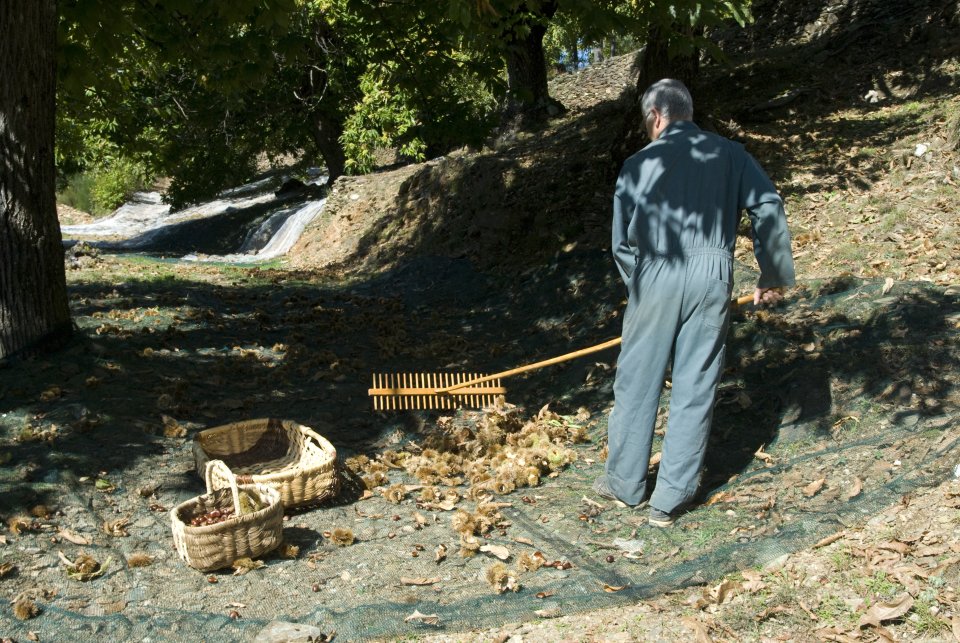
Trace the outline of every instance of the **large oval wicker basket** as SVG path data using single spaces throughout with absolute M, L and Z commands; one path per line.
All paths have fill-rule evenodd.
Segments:
M 309 428 L 289 420 L 269 419 L 257 419 L 224 425 L 199 432 L 195 438 L 193 449 L 198 473 L 203 473 L 207 462 L 212 459 L 222 460 L 230 469 L 241 484 L 258 483 L 269 485 L 279 491 L 284 507 L 289 508 L 318 503 L 335 496 L 339 490 L 339 478 L 336 468 L 336 451 L 329 441 Z M 218 487 L 225 484 L 225 480 L 214 479 Z
M 263 484 L 238 485 L 223 461 L 209 461 L 204 469 L 208 493 L 191 499 L 176 506 L 170 512 L 174 543 L 179 556 L 190 566 L 201 571 L 209 571 L 231 566 L 238 558 L 256 558 L 278 547 L 282 541 L 283 507 L 278 490 Z M 234 517 L 215 524 L 194 527 L 188 523 L 195 517 L 214 510 L 223 510 L 233 507 Z M 240 490 L 250 494 L 255 494 L 266 506 L 256 511 L 242 513 Z M 226 488 L 217 488 L 214 478 L 228 481 Z

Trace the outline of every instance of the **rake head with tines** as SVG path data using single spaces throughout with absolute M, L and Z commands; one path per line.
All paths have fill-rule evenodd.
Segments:
M 619 337 L 596 345 L 542 361 L 489 375 L 458 373 L 431 373 L 375 374 L 373 378 L 373 386 L 368 392 L 373 399 L 375 410 L 432 409 L 453 409 L 466 406 L 480 408 L 493 405 L 499 397 L 501 402 L 506 390 L 500 386 L 500 379 L 541 368 L 614 347 L 622 343 Z M 735 306 L 743 305 L 753 301 L 755 295 L 745 295 L 731 302 Z
M 437 409 L 454 409 L 464 407 L 482 408 L 494 405 L 498 400 L 502 401 L 507 390 L 500 385 L 499 377 L 492 380 L 481 374 L 455 373 L 390 373 L 373 375 L 373 387 L 367 391 L 373 399 L 374 410 Z M 473 382 L 481 378 L 483 382 Z

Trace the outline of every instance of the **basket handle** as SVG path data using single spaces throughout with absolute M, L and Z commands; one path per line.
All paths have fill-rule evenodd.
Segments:
M 208 494 L 216 490 L 214 476 L 217 475 L 227 482 L 230 489 L 234 507 L 235 516 L 241 516 L 241 509 L 239 497 L 239 491 L 236 477 L 227 465 L 222 460 L 209 460 L 205 466 L 205 480 Z

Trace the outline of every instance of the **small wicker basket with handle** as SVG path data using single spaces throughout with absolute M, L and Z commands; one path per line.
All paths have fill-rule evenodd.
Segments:
M 207 463 L 205 470 L 207 493 L 179 504 L 170 511 L 174 543 L 179 556 L 190 566 L 201 571 L 209 571 L 231 566 L 235 560 L 246 557 L 256 558 L 276 548 L 282 541 L 283 507 L 278 490 L 263 484 L 238 485 L 235 477 L 223 462 L 214 460 Z M 230 509 L 234 510 L 234 516 L 214 524 L 193 527 L 190 522 L 194 517 L 216 510 Z M 266 505 L 258 510 L 243 514 L 240 494 L 241 490 L 258 498 Z M 217 488 L 215 480 L 227 480 L 226 488 Z
M 224 461 L 240 483 L 262 483 L 278 489 L 285 508 L 290 508 L 319 503 L 335 496 L 339 491 L 339 478 L 336 467 L 336 451 L 329 441 L 309 428 L 292 421 L 269 418 L 237 422 L 201 431 L 196 435 L 193 448 L 197 471 L 202 474 L 206 463 L 213 458 Z M 219 484 L 226 481 L 214 480 Z

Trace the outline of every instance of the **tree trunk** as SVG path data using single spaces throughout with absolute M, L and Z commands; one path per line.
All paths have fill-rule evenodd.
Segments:
M 54 0 L 31 0 L 27 2 L 0 2 L 0 116 L 0 359 L 27 349 L 44 348 L 70 335 L 72 329 L 66 291 L 64 253 L 55 204 L 54 147 L 56 48 L 56 9 Z
M 643 123 L 641 101 L 643 93 L 651 84 L 663 78 L 673 78 L 681 81 L 693 92 L 696 79 L 699 73 L 699 50 L 688 56 L 677 56 L 672 58 L 668 55 L 667 40 L 660 30 L 655 28 L 650 34 L 645 47 L 641 54 L 641 63 L 636 88 L 636 98 L 625 118 L 623 130 L 611 153 L 613 158 L 612 171 L 614 176 L 618 173 L 625 159 L 640 149 L 648 142 Z
M 313 138 L 315 144 L 327 167 L 328 175 L 328 185 L 332 185 L 337 178 L 344 174 L 346 158 L 345 153 L 339 139 L 343 131 L 342 124 L 334 119 L 322 114 L 317 114 L 314 121 Z
M 515 19 L 516 25 L 524 27 L 518 30 L 516 26 L 508 30 L 506 37 L 506 61 L 508 81 L 508 100 L 505 118 L 510 119 L 518 116 L 524 120 L 539 120 L 562 113 L 564 109 L 560 103 L 549 96 L 547 83 L 546 62 L 543 47 L 543 39 L 547 29 L 546 23 L 557 11 L 557 0 L 532 1 L 522 4 Z
M 572 62 L 572 67 L 571 72 L 575 72 L 579 70 L 579 57 L 580 55 L 578 43 L 578 39 L 574 37 L 571 42 L 569 48 L 570 54 L 570 58 Z

